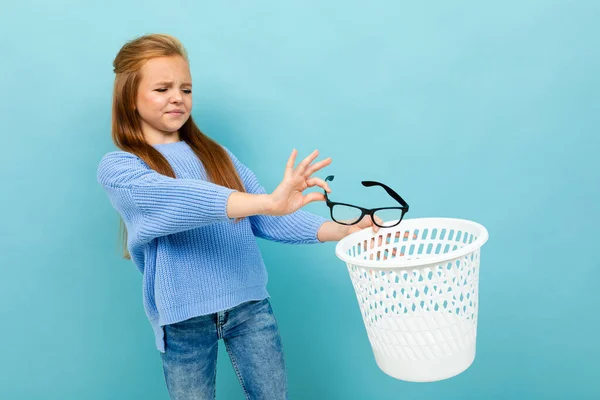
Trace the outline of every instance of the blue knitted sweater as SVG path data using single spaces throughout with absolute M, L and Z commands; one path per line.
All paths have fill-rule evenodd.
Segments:
M 111 203 L 121 216 L 127 228 L 128 236 L 127 246 L 134 264 L 143 274 L 143 303 L 146 314 L 154 331 L 157 350 L 164 352 L 164 335 L 163 326 L 197 316 L 225 310 L 246 301 L 263 299 L 269 296 L 266 288 L 267 272 L 256 241 L 257 237 L 284 243 L 319 243 L 316 232 L 327 219 L 301 210 L 288 215 L 279 217 L 256 215 L 245 218 L 237 223 L 227 217 L 226 206 L 229 195 L 235 190 L 214 184 L 207 180 L 206 172 L 200 160 L 185 141 L 154 145 L 166 158 L 174 170 L 176 179 L 155 172 L 136 155 L 122 151 L 114 151 L 105 155 L 99 163 L 97 179 L 107 193 Z M 252 171 L 239 161 L 229 150 L 225 148 L 241 178 L 248 193 L 258 194 L 265 193 Z

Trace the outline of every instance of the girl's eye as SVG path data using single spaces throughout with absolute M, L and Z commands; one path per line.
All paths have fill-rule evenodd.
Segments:
M 163 88 L 159 88 L 161 89 L 156 89 L 157 92 L 161 92 L 162 93 L 167 91 L 169 89 Z M 182 91 L 186 94 L 190 94 L 193 92 L 189 89 L 185 89 Z

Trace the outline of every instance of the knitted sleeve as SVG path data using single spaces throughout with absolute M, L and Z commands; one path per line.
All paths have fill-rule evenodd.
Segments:
M 249 217 L 254 235 L 258 237 L 282 243 L 299 244 L 304 244 L 321 243 L 317 237 L 317 233 L 321 225 L 328 220 L 320 216 L 301 210 L 295 212 L 284 216 L 274 216 L 256 215 Z M 265 194 L 266 190 L 261 186 L 253 172 L 238 160 L 232 152 L 225 148 L 231 158 L 243 181 L 245 188 L 248 193 L 257 194 Z
M 115 151 L 105 155 L 100 162 L 97 171 L 97 180 L 107 193 L 111 203 L 122 217 L 127 226 L 129 239 L 144 243 L 158 237 L 176 233 L 217 222 L 232 220 L 227 216 L 226 208 L 229 195 L 236 190 L 214 184 L 205 180 L 171 178 L 153 171 L 145 162 L 135 155 L 124 151 Z

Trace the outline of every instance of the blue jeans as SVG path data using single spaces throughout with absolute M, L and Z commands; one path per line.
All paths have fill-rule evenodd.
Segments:
M 279 330 L 269 300 L 265 300 L 247 302 L 230 309 L 216 313 L 197 317 L 173 324 L 165 326 L 165 353 L 161 353 L 166 384 L 171 399 L 216 399 L 216 373 L 218 341 L 223 339 L 232 364 L 247 399 L 263 399 L 274 400 L 287 399 L 287 376 Z

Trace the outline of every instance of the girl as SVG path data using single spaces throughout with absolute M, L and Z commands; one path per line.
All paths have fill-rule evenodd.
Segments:
M 97 178 L 122 219 L 124 256 L 132 261 L 143 275 L 143 306 L 154 332 L 156 347 L 160 351 L 167 388 L 172 399 L 214 399 L 218 342 L 222 338 L 247 399 L 287 399 L 287 380 L 281 340 L 266 288 L 267 273 L 254 236 L 284 243 L 315 243 L 338 240 L 355 231 L 373 225 L 369 218 L 354 226 L 341 225 L 299 209 L 312 202 L 325 200 L 322 193 L 302 194 L 308 187 L 319 187 L 329 192 L 328 183 L 312 175 L 331 163 L 331 159 L 314 162 L 318 155 L 316 150 L 296 166 L 296 149 L 292 153 L 285 167 L 283 181 L 268 195 L 251 170 L 239 161 L 231 152 L 202 133 L 192 119 L 192 82 L 186 50 L 177 39 L 169 35 L 153 34 L 130 41 L 121 48 L 113 63 L 115 74 L 112 114 L 112 139 L 120 150 L 106 154 L 99 163 Z

